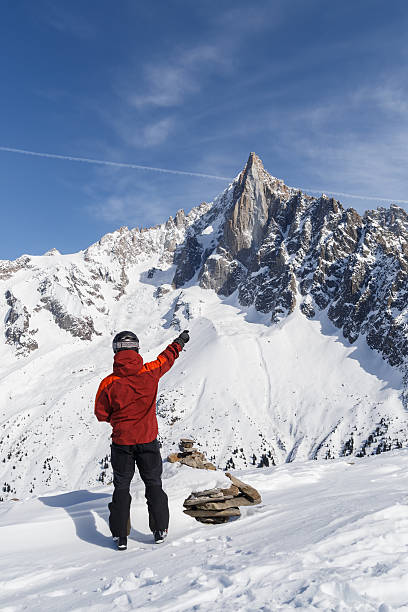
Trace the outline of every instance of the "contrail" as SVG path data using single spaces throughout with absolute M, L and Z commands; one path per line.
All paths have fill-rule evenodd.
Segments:
M 0 151 L 8 152 L 46 158 L 65 160 L 84 163 L 110 166 L 157 172 L 168 174 L 190 176 L 231 182 L 234 178 L 202 173 L 162 168 L 129 163 L 125 163 L 98 159 L 50 153 L 40 152 L 22 149 L 0 146 Z M 377 196 L 353 194 L 333 191 L 328 189 L 322 189 L 300 188 L 302 191 L 314 193 L 327 193 L 327 194 L 363 200 L 370 200 L 380 202 L 404 204 L 408 204 L 408 200 L 378 197 Z
M 135 164 L 118 162 L 81 157 L 66 155 L 62 155 L 51 153 L 38 152 L 29 150 L 15 148 L 0 146 L 0 151 L 15 153 L 46 158 L 65 160 L 85 163 L 118 167 L 150 171 L 169 174 L 190 176 L 202 178 L 206 178 L 225 181 L 231 181 L 231 177 L 225 177 L 216 175 L 201 173 L 186 171 L 168 169 L 148 166 Z
M 395 203 L 408 204 L 408 200 L 378 197 L 377 196 L 359 195 L 341 192 L 332 191 L 327 189 L 319 189 L 301 188 L 302 192 L 303 191 L 314 193 L 327 193 L 327 194 L 364 200 L 370 200 L 383 202 L 390 203 Z

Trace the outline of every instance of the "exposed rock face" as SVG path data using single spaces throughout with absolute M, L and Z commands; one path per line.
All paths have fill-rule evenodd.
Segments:
M 277 192 L 288 196 L 289 190 L 282 182 L 269 176 L 264 169 L 261 161 L 255 154 L 251 153 L 245 168 L 239 177 L 234 191 L 233 204 L 226 218 L 223 230 L 223 241 L 232 258 L 237 259 L 250 268 L 252 267 L 253 259 L 264 240 L 266 227 L 269 220 L 270 211 L 278 201 Z
M 177 331 L 181 331 L 188 326 L 188 322 L 192 317 L 190 310 L 189 302 L 185 298 L 184 293 L 185 292 L 181 291 L 178 296 L 175 300 L 172 310 L 169 314 L 169 318 L 171 315 L 170 326 L 173 327 Z
M 95 306 L 94 299 L 101 299 L 99 292 L 99 286 L 95 284 L 91 286 L 80 270 L 75 266 L 71 266 L 69 273 L 65 278 L 64 287 L 52 281 L 48 276 L 41 280 L 37 290 L 40 296 L 39 303 L 36 310 L 43 308 L 51 313 L 55 322 L 60 329 L 67 331 L 73 336 L 85 340 L 90 340 L 94 334 L 99 333 L 95 330 L 93 321 L 90 316 L 79 316 L 69 311 L 69 303 L 77 312 L 88 306 Z
M 92 336 L 97 333 L 94 328 L 92 319 L 89 316 L 82 319 L 69 314 L 61 303 L 54 299 L 47 297 L 43 297 L 41 300 L 45 307 L 52 314 L 57 325 L 63 330 L 67 331 L 72 334 L 72 336 L 81 338 L 83 340 L 91 340 Z
M 5 334 L 7 343 L 16 346 L 18 355 L 26 355 L 31 351 L 37 349 L 38 345 L 36 341 L 33 337 L 38 330 L 30 330 L 30 315 L 27 309 L 10 291 L 6 291 L 5 298 L 7 303 L 10 308 L 5 319 Z
M 106 328 L 106 319 L 110 313 L 109 303 L 112 298 L 118 302 L 126 296 L 129 284 L 134 267 L 154 258 L 156 263 L 147 275 L 147 280 L 151 279 L 155 282 L 155 274 L 171 266 L 176 258 L 180 265 L 177 281 L 173 284 L 180 285 L 190 278 L 193 269 L 201 264 L 200 247 L 196 240 L 194 231 L 189 233 L 189 229 L 211 208 L 211 204 L 201 203 L 187 215 L 181 210 L 165 223 L 150 229 L 129 229 L 124 227 L 115 232 L 103 236 L 101 240 L 75 256 L 64 256 L 56 249 L 52 249 L 40 257 L 23 256 L 15 261 L 0 261 L 0 282 L 16 277 L 19 272 L 25 273 L 36 296 L 36 303 L 31 299 L 29 304 L 11 295 L 8 299 L 10 308 L 5 325 L 6 342 L 14 346 L 18 357 L 38 348 L 38 341 L 32 337 L 37 331 L 29 329 L 30 325 L 36 327 L 36 322 L 43 311 L 48 311 L 58 328 L 81 340 L 88 341 L 101 333 L 97 325 L 102 322 L 102 328 Z M 188 306 L 176 301 L 173 326 L 177 328 L 177 322 L 187 314 Z M 197 245 L 197 258 L 189 261 L 189 247 Z M 173 288 L 169 284 L 156 292 L 158 298 Z
M 192 279 L 201 263 L 203 249 L 195 236 L 188 235 L 183 248 L 177 255 L 174 262 L 177 264 L 177 269 L 173 280 L 173 284 L 176 289 Z
M 210 255 L 203 265 L 200 275 L 200 284 L 203 288 L 212 289 L 221 295 L 230 295 L 237 289 L 241 282 L 245 280 L 247 270 L 239 261 L 232 259 L 228 252 L 220 246 L 215 254 Z
M 338 201 L 324 195 L 316 199 L 289 187 L 266 172 L 259 158 L 252 152 L 246 166 L 234 183 L 190 229 L 196 236 L 189 235 L 183 246 L 174 279 L 176 287 L 191 279 L 201 262 L 198 278 L 201 287 L 215 290 L 220 295 L 228 296 L 237 291 L 239 301 L 245 307 L 254 306 L 259 312 L 270 313 L 272 322 L 277 322 L 291 312 L 298 303 L 305 317 L 312 318 L 325 308 L 332 322 L 343 331 L 343 336 L 353 343 L 361 334 L 365 336 L 370 347 L 379 351 L 392 366 L 402 366 L 408 360 L 408 214 L 396 205 L 367 212 L 362 218 L 354 209 L 345 210 Z M 204 228 L 212 223 L 218 228 L 209 244 L 199 247 Z
M 251 280 L 251 273 L 256 275 L 265 263 L 274 271 L 275 293 L 280 293 L 281 285 L 290 285 L 291 279 L 283 278 L 277 282 L 275 278 L 284 270 L 284 254 L 279 251 L 271 257 L 269 254 L 268 237 L 271 242 L 270 246 L 274 246 L 271 234 L 275 222 L 273 215 L 281 212 L 279 208 L 281 201 L 288 198 L 294 192 L 281 181 L 270 176 L 264 169 L 261 160 L 252 152 L 246 165 L 237 180 L 225 211 L 225 216 L 217 247 L 204 263 L 200 275 L 200 286 L 213 289 L 222 295 L 229 295 L 239 288 L 243 305 L 251 303 L 255 300 L 254 291 L 265 283 L 264 275 L 256 280 L 244 296 L 244 289 Z M 257 301 L 258 309 L 267 312 L 279 308 L 271 296 L 271 286 L 262 292 Z M 290 307 L 291 300 L 286 296 L 287 307 Z
M 4 260 L 0 261 L 0 281 L 5 280 L 12 277 L 16 273 L 20 270 L 30 268 L 30 257 L 26 256 L 23 256 L 14 261 Z

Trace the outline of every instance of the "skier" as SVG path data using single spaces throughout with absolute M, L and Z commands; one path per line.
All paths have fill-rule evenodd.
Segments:
M 157 439 L 158 429 L 156 414 L 156 399 L 159 379 L 171 368 L 179 354 L 189 340 L 189 330 L 184 330 L 154 361 L 143 364 L 143 360 L 139 353 L 139 340 L 133 332 L 125 331 L 116 334 L 112 343 L 114 355 L 113 373 L 103 379 L 99 386 L 95 401 L 95 414 L 98 420 L 109 422 L 113 429 L 112 433 L 111 456 L 114 489 L 112 501 L 108 506 L 110 511 L 109 522 L 110 530 L 119 550 L 126 550 L 129 531 L 129 521 L 131 498 L 129 490 L 136 464 L 144 484 L 149 517 L 149 525 L 156 543 L 162 543 L 167 535 L 169 519 L 168 498 L 161 485 L 162 463 L 159 443 Z

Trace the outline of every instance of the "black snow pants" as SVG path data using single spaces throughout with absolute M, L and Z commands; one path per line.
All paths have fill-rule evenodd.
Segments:
M 161 475 L 162 471 L 162 462 L 159 443 L 157 439 L 149 443 L 129 445 L 111 444 L 111 462 L 113 470 L 113 479 L 114 489 L 112 501 L 109 505 L 110 512 L 109 525 L 113 536 L 123 537 L 127 535 L 127 525 L 130 512 L 131 496 L 129 490 L 131 481 L 134 475 L 136 463 L 140 476 L 145 485 L 145 494 L 149 516 L 149 526 L 152 532 L 158 530 L 164 530 L 168 528 L 169 519 L 168 498 L 162 487 Z

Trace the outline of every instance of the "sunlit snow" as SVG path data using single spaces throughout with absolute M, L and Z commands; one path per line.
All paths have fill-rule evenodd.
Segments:
M 169 496 L 171 517 L 169 538 L 164 545 L 154 545 L 148 530 L 145 502 L 141 483 L 135 479 L 131 515 L 133 527 L 126 552 L 118 552 L 113 547 L 107 523 L 110 487 L 57 492 L 28 501 L 9 501 L 0 505 L 0 607 L 3 612 L 57 610 L 61 612 L 76 611 L 147 610 L 168 612 L 199 611 L 288 611 L 293 609 L 380 612 L 408 609 L 408 496 L 408 455 L 406 451 L 395 451 L 378 456 L 360 459 L 296 463 L 275 468 L 249 469 L 238 473 L 241 478 L 258 488 L 264 500 L 261 505 L 242 509 L 242 518 L 223 525 L 203 525 L 182 513 L 182 502 L 191 490 L 224 483 L 224 475 L 165 463 L 164 486 Z

